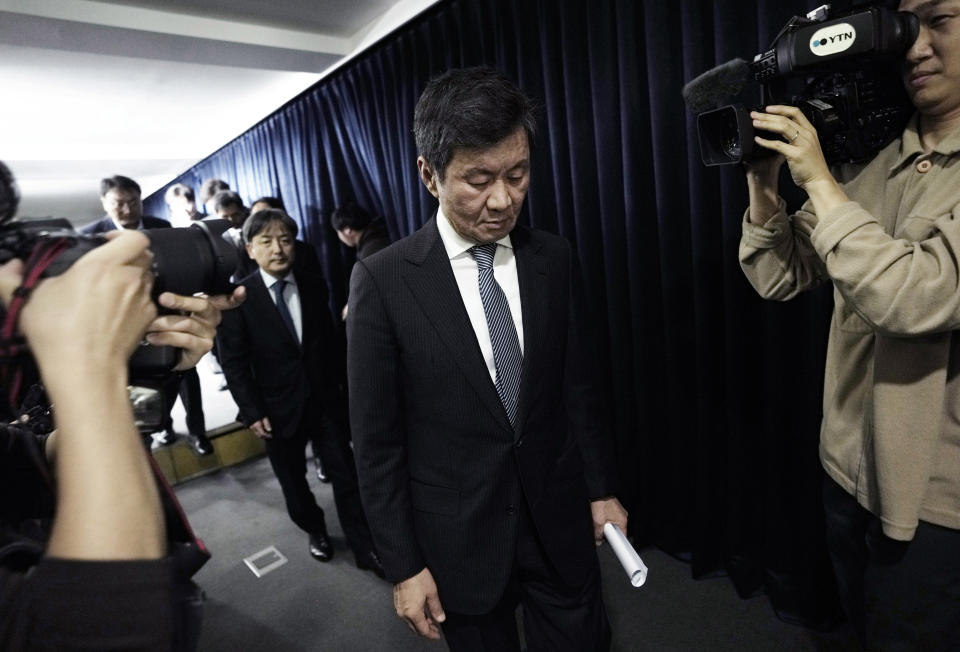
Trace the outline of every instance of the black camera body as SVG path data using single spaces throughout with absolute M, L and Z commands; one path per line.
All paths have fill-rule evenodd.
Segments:
M 732 61 L 693 80 L 683 91 L 689 107 L 698 113 L 697 124 L 702 161 L 708 166 L 732 164 L 771 154 L 770 150 L 755 145 L 754 135 L 779 139 L 779 135 L 754 131 L 747 106 L 729 101 L 738 98 L 751 80 L 760 85 L 760 99 L 754 110 L 773 104 L 796 105 L 815 127 L 828 164 L 867 161 L 902 132 L 913 110 L 896 70 L 903 56 L 917 38 L 919 27 L 916 16 L 877 5 L 836 13 L 827 5 L 803 17 L 795 17 L 783 28 L 769 50 L 756 55 L 752 62 Z
M 235 287 L 229 280 L 239 264 L 236 249 L 221 236 L 231 226 L 225 219 L 199 221 L 186 228 L 149 229 L 143 232 L 151 241 L 154 281 L 152 294 L 155 300 L 165 290 L 185 296 L 201 292 L 208 294 L 230 294 Z M 64 272 L 83 255 L 107 241 L 103 235 L 89 235 L 76 232 L 65 218 L 23 221 L 12 221 L 0 226 L 0 265 L 15 257 L 26 261 L 35 249 L 44 243 L 60 243 L 59 253 L 42 272 L 41 278 L 56 276 Z M 142 344 L 130 359 L 130 377 L 132 383 L 164 377 L 179 361 L 180 351 L 172 347 Z

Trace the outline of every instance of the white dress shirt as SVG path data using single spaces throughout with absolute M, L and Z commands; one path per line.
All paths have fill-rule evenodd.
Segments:
M 492 380 L 496 383 L 496 370 L 486 317 L 481 298 L 478 281 L 478 266 L 470 251 L 475 243 L 464 238 L 457 233 L 443 214 L 442 209 L 438 209 L 437 222 L 439 233 L 449 259 L 465 307 Z M 493 265 L 494 277 L 503 290 L 508 302 L 522 354 L 524 348 L 524 338 L 520 294 L 516 263 L 511 240 L 509 234 L 497 242 Z
M 268 290 L 271 300 L 276 304 L 276 299 L 273 289 L 273 285 L 279 280 L 285 280 L 287 283 L 283 291 L 283 297 L 291 316 L 296 330 L 298 342 L 302 343 L 302 317 L 301 306 L 298 289 L 293 272 L 291 270 L 283 279 L 278 279 L 261 268 L 260 267 L 259 272 Z

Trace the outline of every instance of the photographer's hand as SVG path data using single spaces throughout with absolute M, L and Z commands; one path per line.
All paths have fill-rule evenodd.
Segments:
M 211 350 L 217 327 L 221 319 L 221 311 L 234 308 L 240 305 L 245 297 L 245 289 L 241 285 L 230 295 L 219 295 L 208 297 L 204 295 L 186 296 L 165 292 L 159 296 L 158 301 L 163 307 L 187 314 L 162 315 L 153 320 L 147 328 L 146 338 L 152 345 L 166 345 L 180 348 L 183 352 L 175 370 L 180 371 L 193 368 L 204 355 Z
M 755 137 L 756 143 L 776 152 L 785 158 L 795 183 L 806 191 L 818 215 L 822 215 L 839 204 L 849 201 L 845 193 L 831 173 L 823 155 L 816 130 L 803 113 L 796 107 L 777 105 L 766 106 L 767 113 L 751 112 L 754 128 L 780 134 L 784 140 Z
M 83 255 L 65 273 L 38 283 L 21 312 L 19 325 L 36 359 L 47 391 L 54 405 L 57 430 L 57 509 L 47 553 L 54 557 L 90 560 L 154 559 L 166 555 L 164 524 L 155 482 L 127 397 L 127 360 L 157 312 L 150 295 L 153 281 L 148 238 L 138 231 L 111 232 L 109 242 Z M 23 264 L 13 261 L 0 268 L 0 297 L 7 303 L 22 280 Z

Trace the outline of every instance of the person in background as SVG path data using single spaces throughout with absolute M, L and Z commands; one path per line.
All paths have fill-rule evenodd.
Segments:
M 216 178 L 206 179 L 201 186 L 200 195 L 200 202 L 204 207 L 207 215 L 215 215 L 214 198 L 218 192 L 225 190 L 230 190 L 230 186 L 223 180 Z
M 314 247 L 297 238 L 294 243 L 294 266 L 314 274 L 322 275 L 322 270 Z M 251 214 L 260 210 L 277 209 L 286 212 L 285 206 L 280 198 L 271 196 L 263 196 L 254 201 L 251 205 Z M 316 475 L 319 481 L 323 483 L 329 483 L 330 479 L 324 470 L 321 456 L 312 439 L 311 444 Z
M 374 219 L 366 209 L 354 202 L 349 202 L 335 209 L 332 215 L 331 222 L 341 242 L 350 247 L 356 248 L 356 260 L 362 260 L 388 246 L 391 242 L 384 221 L 378 218 Z
M 360 261 L 390 245 L 390 238 L 385 225 L 382 219 L 374 219 L 368 211 L 355 202 L 349 202 L 335 209 L 330 220 L 341 242 L 348 246 L 356 249 L 356 260 Z M 348 312 L 348 304 L 343 307 L 341 314 L 341 319 L 346 320 Z
M 281 487 L 291 520 L 308 534 L 309 554 L 319 561 L 328 562 L 335 552 L 328 535 L 324 515 L 307 483 L 305 449 L 308 440 L 313 440 L 331 480 L 338 517 L 358 567 L 382 575 L 382 567 L 371 539 L 368 525 L 359 497 L 355 464 L 343 423 L 343 354 L 328 310 L 326 280 L 294 265 L 297 224 L 284 212 L 274 208 L 253 213 L 244 224 L 244 238 L 249 255 L 259 268 L 240 282 L 246 288 L 247 300 L 238 310 L 225 314 L 217 336 L 220 345 L 221 363 L 231 392 L 239 409 L 238 419 L 264 440 L 268 457 Z
M 133 179 L 120 174 L 100 180 L 100 200 L 106 214 L 103 218 L 80 229 L 81 234 L 97 234 L 115 230 L 128 229 L 139 230 L 155 228 L 167 228 L 171 226 L 168 221 L 155 217 L 142 215 L 141 188 Z
M 188 432 L 187 439 L 197 455 L 206 456 L 214 453 L 214 446 L 206 434 L 206 429 L 200 380 L 196 368 L 190 368 L 177 375 L 171 376 L 166 382 L 164 393 L 168 407 L 171 411 L 178 395 L 184 408 Z M 203 217 L 197 210 L 193 189 L 184 184 L 173 184 L 164 194 L 173 227 L 184 227 Z M 172 445 L 177 439 L 170 410 L 168 411 L 161 434 L 154 438 L 154 445 Z
M 224 233 L 224 237 L 234 244 L 237 250 L 239 263 L 234 279 L 244 278 L 256 269 L 256 263 L 250 259 L 243 240 L 242 227 L 250 213 L 239 194 L 231 190 L 222 190 L 217 193 L 210 202 L 213 207 L 213 216 L 220 219 L 226 219 L 232 226 Z
M 187 185 L 180 183 L 171 186 L 167 189 L 164 196 L 172 226 L 177 227 L 189 226 L 193 222 L 202 219 L 203 215 L 197 211 L 194 190 Z

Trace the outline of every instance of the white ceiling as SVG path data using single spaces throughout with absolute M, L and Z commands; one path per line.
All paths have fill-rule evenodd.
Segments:
M 100 178 L 120 173 L 137 179 L 145 196 L 246 130 L 336 67 L 438 0 L 0 0 L 0 158 L 14 171 L 22 196 L 20 217 L 66 216 L 78 225 L 103 215 L 97 196 Z

